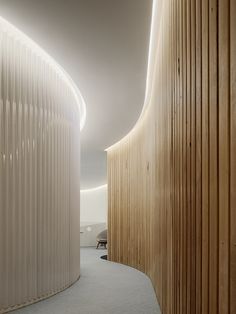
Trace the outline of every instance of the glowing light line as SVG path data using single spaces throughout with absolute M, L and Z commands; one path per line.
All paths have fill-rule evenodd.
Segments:
M 37 44 L 31 39 L 21 31 L 6 20 L 0 16 L 0 27 L 1 31 L 6 33 L 17 40 L 18 40 L 35 54 L 43 59 L 45 63 L 52 67 L 65 83 L 71 90 L 79 109 L 80 117 L 80 130 L 82 130 L 85 124 L 86 118 L 86 105 L 81 93 L 76 85 L 72 79 L 64 69 L 47 53 Z
M 151 23 L 150 38 L 149 43 L 148 64 L 147 69 L 146 86 L 144 104 L 140 115 L 137 121 L 131 130 L 122 139 L 105 149 L 105 151 L 107 151 L 116 146 L 123 141 L 128 138 L 130 134 L 134 131 L 145 113 L 150 101 L 152 90 L 154 71 L 156 60 L 156 45 L 159 39 L 158 34 L 159 19 L 158 18 L 161 14 L 162 5 L 162 1 L 160 2 L 157 0 L 153 0 L 152 11 Z
M 107 184 L 104 185 L 103 185 L 93 188 L 87 189 L 83 189 L 79 191 L 82 193 L 93 192 L 99 190 L 106 188 L 107 188 Z

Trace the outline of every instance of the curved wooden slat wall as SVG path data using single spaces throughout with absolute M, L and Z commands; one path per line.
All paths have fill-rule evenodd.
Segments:
M 132 266 L 148 274 L 152 281 L 163 313 L 191 313 L 220 314 L 236 313 L 236 146 L 236 2 L 232 0 L 165 0 L 163 4 L 159 32 L 159 43 L 155 46 L 157 55 L 150 102 L 141 118 L 129 135 L 108 150 L 109 229 L 109 259 Z
M 78 279 L 80 270 L 79 237 L 80 230 L 79 215 L 79 115 L 73 92 L 60 74 L 48 60 L 45 61 L 40 52 L 31 48 L 26 39 L 22 39 L 10 33 L 5 29 L 4 22 L 0 21 L 0 197 L 0 313 L 4 313 L 47 297 L 60 291 L 69 286 Z

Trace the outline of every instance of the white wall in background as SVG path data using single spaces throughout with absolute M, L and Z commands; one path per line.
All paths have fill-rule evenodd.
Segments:
M 80 246 L 83 247 L 95 247 L 97 244 L 97 235 L 108 227 L 106 223 L 99 223 L 97 224 L 89 224 L 81 226 L 80 229 L 81 234 L 80 235 Z
M 81 232 L 80 243 L 81 247 L 96 246 L 97 242 L 96 239 L 98 234 L 102 231 L 107 228 L 107 216 L 108 204 L 107 185 L 95 189 L 85 190 L 81 190 L 80 206 L 81 206 L 80 231 Z
M 81 190 L 81 208 L 81 219 L 80 217 L 81 226 L 93 223 L 102 223 L 107 222 L 107 212 L 108 204 L 107 185 L 106 185 L 99 188 L 88 190 Z

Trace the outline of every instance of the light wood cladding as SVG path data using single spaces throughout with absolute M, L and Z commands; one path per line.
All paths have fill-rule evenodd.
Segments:
M 108 150 L 108 188 L 109 198 L 108 225 L 109 259 L 132 266 L 144 272 L 151 278 L 163 314 L 201 314 L 236 314 L 236 141 L 236 2 L 232 0 L 165 0 L 160 15 L 159 42 L 156 46 L 156 60 L 150 101 L 140 119 L 129 135 Z
M 18 37 L 8 33 L 0 22 L 0 313 L 4 313 L 48 297 L 66 288 L 78 279 L 80 269 L 80 243 L 79 239 L 80 231 L 79 202 L 79 116 L 73 93 L 60 74 L 56 72 L 53 66 L 42 58 L 39 51 L 31 50 L 29 46 Z

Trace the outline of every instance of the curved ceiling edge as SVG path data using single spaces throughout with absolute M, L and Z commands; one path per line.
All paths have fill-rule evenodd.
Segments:
M 107 188 L 107 184 L 106 184 L 92 188 L 88 189 L 81 189 L 80 192 L 83 193 L 92 192 Z
M 2 17 L 0 15 L 0 26 L 2 30 L 8 33 L 16 38 L 21 41 L 21 43 L 32 50 L 35 54 L 39 56 L 47 63 L 52 66 L 55 71 L 62 79 L 71 90 L 74 96 L 79 111 L 80 117 L 80 130 L 81 132 L 85 124 L 86 118 L 86 105 L 81 93 L 76 85 L 72 79 L 66 71 L 47 53 L 37 44 L 24 33 L 10 23 Z
M 146 87 L 144 103 L 141 113 L 137 121 L 131 130 L 121 139 L 120 140 L 104 150 L 107 151 L 119 144 L 129 137 L 132 132 L 136 129 L 136 127 L 139 123 L 147 109 L 149 105 L 152 92 L 152 89 L 154 77 L 154 73 L 155 65 L 157 60 L 157 56 L 156 54 L 157 50 L 156 48 L 158 44 L 159 38 L 158 34 L 159 32 L 159 27 L 162 8 L 162 1 L 164 0 L 153 0 L 152 9 L 151 27 L 150 32 L 148 63 L 147 70 Z

